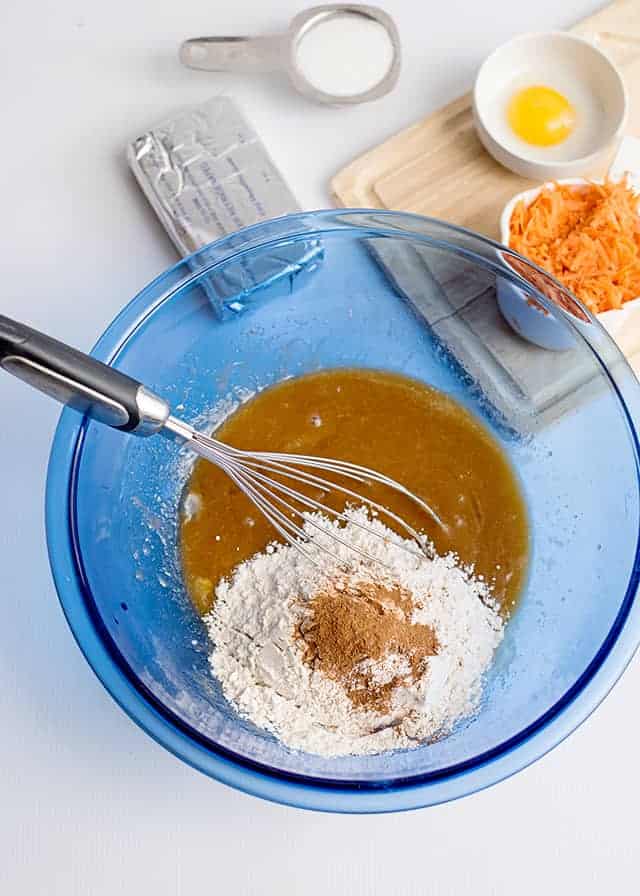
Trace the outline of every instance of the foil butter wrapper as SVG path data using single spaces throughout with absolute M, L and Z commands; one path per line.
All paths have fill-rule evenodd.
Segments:
M 209 244 L 244 227 L 300 210 L 300 206 L 254 130 L 230 97 L 218 96 L 200 105 L 183 109 L 136 138 L 127 148 L 128 162 L 140 186 L 181 256 L 190 256 L 189 263 L 194 272 L 215 262 L 224 254 Z M 219 314 L 242 311 L 255 291 L 270 287 L 291 291 L 300 273 L 310 273 L 321 260 L 323 250 L 316 239 L 256 253 L 255 257 L 228 264 L 202 280 L 202 285 Z

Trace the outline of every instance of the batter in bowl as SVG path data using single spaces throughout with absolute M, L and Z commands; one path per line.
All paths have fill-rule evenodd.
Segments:
M 447 525 L 444 532 L 411 502 L 379 485 L 366 489 L 366 495 L 395 511 L 418 531 L 424 531 L 441 555 L 453 552 L 489 584 L 503 615 L 508 616 L 516 604 L 526 573 L 529 540 L 526 508 L 516 476 L 501 446 L 485 427 L 455 400 L 425 384 L 396 374 L 368 369 L 333 369 L 286 380 L 255 395 L 231 415 L 216 431 L 216 437 L 234 447 L 329 456 L 368 466 L 390 476 L 427 501 Z M 185 580 L 196 609 L 203 616 L 211 610 L 216 585 L 244 561 L 263 550 L 277 536 L 270 525 L 224 473 L 210 463 L 197 461 L 185 492 L 190 510 L 181 519 L 181 551 Z M 319 497 L 317 489 L 314 497 L 341 509 L 345 500 L 338 494 Z

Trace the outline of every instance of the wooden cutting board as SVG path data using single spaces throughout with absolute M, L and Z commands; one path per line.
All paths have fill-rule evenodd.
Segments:
M 471 108 L 471 95 L 467 94 L 427 117 L 356 159 L 333 178 L 330 186 L 336 204 L 345 207 L 363 207 L 401 210 L 440 218 L 469 228 L 495 239 L 499 237 L 499 216 L 506 202 L 516 193 L 535 184 L 501 167 L 483 148 L 474 131 Z M 571 31 L 591 40 L 607 52 L 621 70 L 628 90 L 630 102 L 628 133 L 640 136 L 640 0 L 617 0 L 576 26 Z M 605 173 L 597 170 L 589 173 L 596 175 Z

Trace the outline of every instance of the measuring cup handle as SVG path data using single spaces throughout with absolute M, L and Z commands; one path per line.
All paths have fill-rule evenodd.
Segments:
M 272 35 L 255 37 L 232 36 L 204 37 L 189 39 L 182 44 L 179 53 L 180 61 L 188 68 L 211 71 L 225 71 L 245 73 L 252 72 L 272 72 L 286 67 L 287 57 L 287 35 Z

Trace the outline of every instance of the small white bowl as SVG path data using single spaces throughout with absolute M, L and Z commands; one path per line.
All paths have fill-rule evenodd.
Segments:
M 624 131 L 628 112 L 627 92 L 620 72 L 606 54 L 588 41 L 569 33 L 551 32 L 520 35 L 499 47 L 485 61 L 478 72 L 473 91 L 473 112 L 475 125 L 479 138 L 489 153 L 501 164 L 522 176 L 537 180 L 558 179 L 587 173 L 606 160 Z M 554 146 L 539 147 L 528 144 L 514 133 L 507 122 L 506 109 L 510 98 L 517 90 L 533 85 L 545 85 L 562 93 L 576 109 L 577 122 L 573 132 L 565 141 Z
M 504 318 L 521 337 L 540 347 L 557 351 L 571 348 L 574 344 L 574 338 L 569 329 L 561 324 L 553 315 L 536 304 L 526 292 L 506 279 L 497 278 L 497 301 Z M 629 356 L 640 351 L 640 297 L 625 303 L 621 309 L 603 312 L 595 316 L 616 342 L 625 355 Z M 553 182 L 516 194 L 505 206 L 500 219 L 501 242 L 509 248 L 511 216 L 517 203 L 523 200 L 528 206 L 545 186 L 554 187 Z M 582 178 L 566 178 L 558 182 L 565 185 L 583 185 L 590 182 Z M 573 316 L 577 326 L 585 326 L 586 321 Z M 509 264 L 503 254 L 502 263 Z M 594 179 L 595 184 L 603 181 Z

